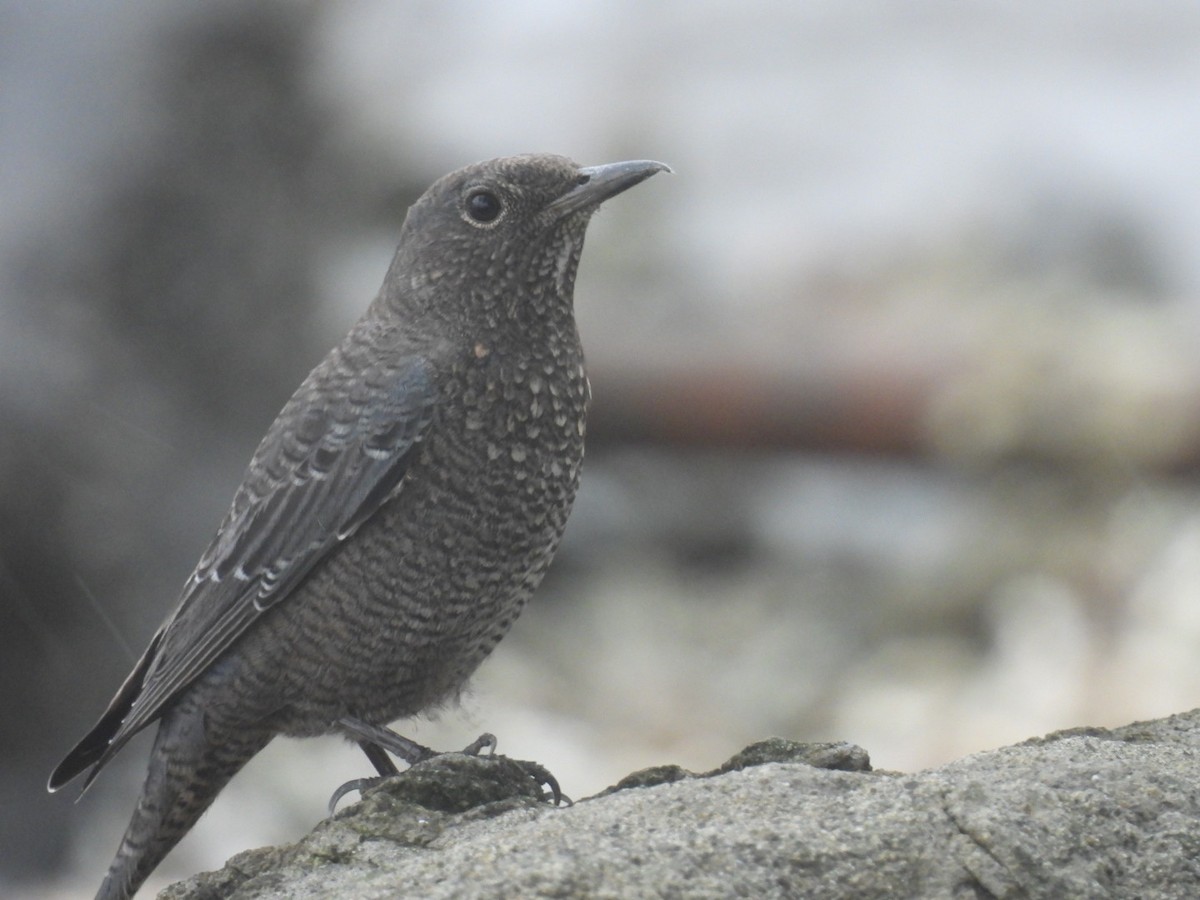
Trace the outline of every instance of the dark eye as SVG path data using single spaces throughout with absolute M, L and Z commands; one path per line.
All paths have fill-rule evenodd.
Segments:
M 503 207 L 501 201 L 493 192 L 486 190 L 476 190 L 467 197 L 466 204 L 466 212 L 473 221 L 486 224 L 493 222 L 500 216 Z

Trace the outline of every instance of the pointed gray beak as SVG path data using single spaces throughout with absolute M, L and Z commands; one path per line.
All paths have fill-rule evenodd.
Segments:
M 660 162 L 648 160 L 635 160 L 596 166 L 580 168 L 576 187 L 550 203 L 547 208 L 556 218 L 568 215 L 586 209 L 593 210 L 606 200 L 632 187 L 661 171 L 673 172 L 669 166 Z

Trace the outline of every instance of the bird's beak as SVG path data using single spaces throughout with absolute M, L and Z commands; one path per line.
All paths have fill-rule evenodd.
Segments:
M 565 194 L 551 202 L 546 209 L 557 218 L 583 210 L 593 210 L 606 200 L 632 187 L 661 171 L 673 172 L 669 166 L 660 162 L 648 160 L 636 160 L 589 167 L 581 167 L 579 171 L 577 185 Z

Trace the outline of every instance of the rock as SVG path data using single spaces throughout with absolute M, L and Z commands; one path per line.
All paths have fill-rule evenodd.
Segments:
M 165 890 L 159 900 L 282 898 L 672 897 L 967 898 L 1187 898 L 1200 896 L 1200 709 L 1168 718 L 1114 729 L 1073 729 L 971 757 L 917 774 L 871 771 L 865 751 L 847 744 L 799 744 L 774 738 L 747 748 L 713 772 L 697 775 L 671 765 L 641 771 L 595 797 L 558 809 L 539 801 L 540 790 L 518 765 L 457 755 L 438 756 L 367 791 L 362 801 L 327 820 L 295 846 L 251 851 L 235 857 L 219 872 L 200 875 Z

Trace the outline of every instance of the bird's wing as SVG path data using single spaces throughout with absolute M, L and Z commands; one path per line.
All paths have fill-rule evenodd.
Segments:
M 153 643 L 102 718 L 52 775 L 51 785 L 63 784 L 91 764 L 93 775 L 135 733 L 157 718 L 170 700 L 212 664 L 264 611 L 287 598 L 319 562 L 348 537 L 399 489 L 413 453 L 432 419 L 436 394 L 429 366 L 416 357 L 399 364 L 350 372 L 337 364 L 318 369 L 285 407 L 259 447 L 223 523 L 186 584 L 179 607 L 155 637 Z

